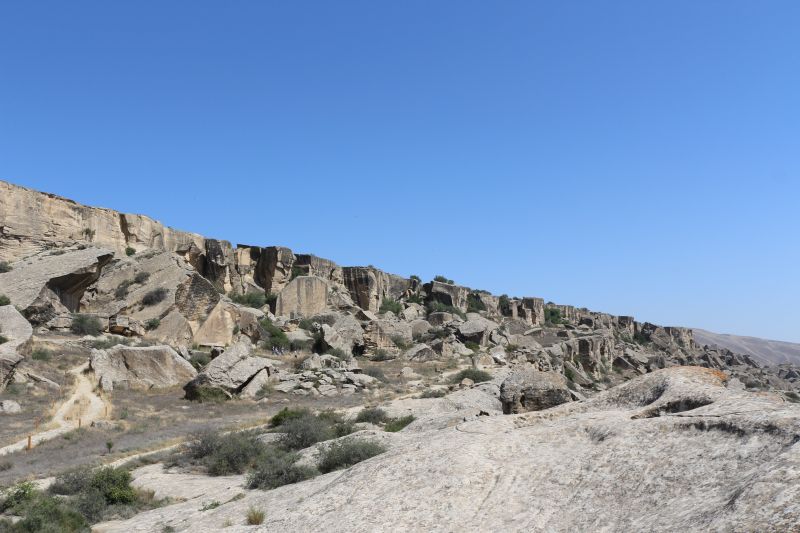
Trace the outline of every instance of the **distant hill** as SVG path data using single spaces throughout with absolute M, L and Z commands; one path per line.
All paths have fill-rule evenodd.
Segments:
M 700 329 L 693 329 L 695 341 L 701 345 L 715 345 L 740 353 L 749 354 L 758 361 L 765 364 L 778 364 L 785 363 L 800 364 L 800 344 L 752 337 L 715 333 Z

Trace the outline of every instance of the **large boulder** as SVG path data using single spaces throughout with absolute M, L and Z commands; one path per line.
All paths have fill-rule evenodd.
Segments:
M 491 332 L 498 328 L 498 324 L 474 313 L 470 313 L 466 322 L 459 324 L 458 329 L 458 333 L 462 340 L 467 341 L 474 342 L 482 346 L 486 345 L 489 339 Z
M 330 287 L 328 282 L 321 278 L 314 276 L 299 276 L 287 284 L 280 292 L 277 297 L 275 312 L 277 316 L 284 316 L 292 318 L 308 317 L 325 311 L 327 304 Z
M 361 324 L 354 316 L 339 314 L 332 325 L 324 324 L 321 327 L 322 339 L 328 347 L 340 350 L 346 354 L 354 354 L 364 350 L 364 333 Z
M 398 299 L 410 289 L 412 284 L 411 280 L 395 275 L 387 273 L 373 267 L 344 267 L 342 271 L 344 284 L 348 291 L 354 303 L 362 309 L 377 313 L 384 298 L 393 299 Z
M 197 373 L 190 363 L 169 346 L 132 347 L 120 344 L 105 350 L 92 350 L 90 358 L 90 367 L 94 372 L 103 390 L 110 391 L 116 388 L 137 389 L 166 388 L 182 384 L 195 377 Z
M 245 340 L 235 344 L 214 359 L 191 381 L 184 387 L 186 398 L 192 400 L 205 398 L 207 391 L 218 397 L 231 397 L 239 393 L 262 371 L 266 371 L 266 377 L 272 377 L 277 373 L 277 369 L 271 360 L 261 357 L 251 356 L 251 345 Z M 258 379 L 263 379 L 263 375 Z
M 26 352 L 30 346 L 33 331 L 30 324 L 17 310 L 13 305 L 0 306 L 0 334 L 7 339 L 0 346 L 0 392 L 10 382 L 18 365 L 23 359 Z
M 500 397 L 504 414 L 514 414 L 531 411 L 537 411 L 550 408 L 572 400 L 566 381 L 561 374 L 554 372 L 541 372 L 529 367 L 524 367 L 513 371 L 503 382 L 500 389 Z
M 0 414 L 16 414 L 21 412 L 21 408 L 18 402 L 11 400 L 2 400 L 0 403 Z
M 469 291 L 466 287 L 435 281 L 433 281 L 425 286 L 429 299 L 442 303 L 442 304 L 454 307 L 462 311 L 466 311 L 468 306 L 468 297 Z

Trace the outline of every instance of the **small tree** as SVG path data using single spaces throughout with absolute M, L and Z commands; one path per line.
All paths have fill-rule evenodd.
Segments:
M 125 252 L 127 256 L 131 256 L 135 255 L 136 251 L 134 248 L 130 247 L 126 247 L 126 248 Z
M 103 328 L 103 327 L 100 321 L 97 317 L 89 315 L 78 314 L 73 316 L 70 328 L 71 332 L 78 335 L 87 335 L 96 336 L 100 334 Z
M 113 442 L 109 440 L 109 441 L 106 442 L 107 453 L 109 453 L 110 454 L 114 444 Z

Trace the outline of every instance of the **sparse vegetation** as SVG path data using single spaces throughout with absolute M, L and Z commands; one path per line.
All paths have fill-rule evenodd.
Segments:
M 407 350 L 412 347 L 412 343 L 409 342 L 401 336 L 397 335 L 391 337 L 392 342 L 401 350 Z
M 211 360 L 210 354 L 203 352 L 194 351 L 190 360 L 190 364 L 197 370 L 200 370 L 208 364 Z
M 42 348 L 38 347 L 33 350 L 31 354 L 31 359 L 39 361 L 48 361 L 52 358 L 52 354 L 49 350 Z
M 403 305 L 399 302 L 395 300 L 388 298 L 383 298 L 379 311 L 381 313 L 391 312 L 398 316 L 403 310 Z
M 71 332 L 77 335 L 87 335 L 96 336 L 100 334 L 103 329 L 103 326 L 98 318 L 94 316 L 82 314 L 76 314 L 78 315 L 73 315 L 70 327 Z
M 467 301 L 468 308 L 467 309 L 468 312 L 477 312 L 486 311 L 486 307 L 483 301 L 482 301 L 478 292 L 472 292 L 468 294 Z
M 361 410 L 358 414 L 355 420 L 356 423 L 369 423 L 377 425 L 386 422 L 389 418 L 387 414 L 383 409 L 376 407 L 368 407 Z
M 504 316 L 511 316 L 512 312 L 511 311 L 511 304 L 508 295 L 504 294 L 499 297 L 498 304 L 499 309 L 500 313 Z
M 573 369 L 565 365 L 564 370 L 564 376 L 570 381 L 574 381 L 575 375 L 575 373 Z
M 378 443 L 361 439 L 354 439 L 341 442 L 332 443 L 323 450 L 318 465 L 318 469 L 323 473 L 327 473 L 332 471 L 346 468 L 380 454 L 386 451 L 385 447 Z
M 146 306 L 150 306 L 155 305 L 161 302 L 166 298 L 168 294 L 168 289 L 161 287 L 149 291 L 142 299 L 142 304 Z
M 421 281 L 421 278 L 417 275 L 411 275 L 410 278 L 411 280 L 419 282 Z
M 371 358 L 372 361 L 378 362 L 391 360 L 396 358 L 397 356 L 388 352 L 387 350 L 383 349 L 378 349 L 375 353 Z
M 259 309 L 263 307 L 267 302 L 267 295 L 264 293 L 250 293 L 242 294 L 230 293 L 229 296 L 235 303 L 249 307 Z
M 134 248 L 130 247 L 126 247 L 125 252 L 127 256 L 131 256 L 135 255 L 136 251 Z
M 160 320 L 157 318 L 151 318 L 145 322 L 144 326 L 147 331 L 150 331 L 156 329 L 160 326 Z
M 247 512 L 246 516 L 248 525 L 258 525 L 262 524 L 265 518 L 265 514 L 263 510 L 259 510 L 253 507 L 250 507 Z
M 471 351 L 476 352 L 480 351 L 480 346 L 478 343 L 471 341 L 465 341 L 464 346 L 468 349 L 473 350 Z
M 454 306 L 445 304 L 441 302 L 435 301 L 431 301 L 426 304 L 427 314 L 430 314 L 436 312 L 445 312 L 457 315 L 462 318 L 466 318 L 466 314 L 462 311 Z
M 294 280 L 297 277 L 306 275 L 306 270 L 298 266 L 292 266 L 291 270 L 290 279 L 290 280 Z
M 368 367 L 363 370 L 363 373 L 379 380 L 379 381 L 386 382 L 387 378 L 384 372 L 380 368 L 374 367 Z
M 266 445 L 256 440 L 256 436 L 248 432 L 232 433 L 225 435 L 214 432 L 205 432 L 186 446 L 185 456 L 190 463 L 202 466 L 211 476 L 219 476 L 237 474 L 241 474 L 253 466 L 267 451 Z
M 150 273 L 145 271 L 140 271 L 142 272 L 139 272 L 135 275 L 134 280 L 137 284 L 143 284 L 148 281 L 150 277 Z
M 545 324 L 551 326 L 560 324 L 564 322 L 563 318 L 562 318 L 560 309 L 553 307 L 546 307 L 544 311 Z
M 437 275 L 434 277 L 434 281 L 442 283 L 450 284 L 452 285 L 456 283 L 451 279 L 448 279 L 448 278 L 442 275 Z
M 0 261 L 0 273 L 5 273 L 9 272 L 14 269 L 13 268 L 8 261 Z
M 384 430 L 388 432 L 397 432 L 403 429 L 416 419 L 413 415 L 407 415 L 407 416 L 396 418 L 391 419 L 384 425 Z
M 409 296 L 405 299 L 409 303 L 422 304 L 424 303 L 424 299 L 421 293 L 414 293 Z
M 250 489 L 259 489 L 266 490 L 276 488 L 284 485 L 296 483 L 316 476 L 318 472 L 315 468 L 295 464 L 300 456 L 274 448 L 262 458 L 248 477 L 246 486 Z
M 484 371 L 472 368 L 459 371 L 451 380 L 451 382 L 457 384 L 466 379 L 471 379 L 475 384 L 492 380 L 492 375 Z
M 288 348 L 290 344 L 288 338 L 283 330 L 273 324 L 269 318 L 264 318 L 259 324 L 266 335 L 266 337 L 263 342 L 263 346 L 268 349 L 272 349 L 273 347 L 282 348 Z
M 122 299 L 126 297 L 128 293 L 130 287 L 134 283 L 130 280 L 123 280 L 117 287 L 114 294 L 117 299 Z
M 439 389 L 427 389 L 423 391 L 419 397 L 422 399 L 436 398 L 440 398 L 446 396 L 446 391 Z
M 0 294 L 0 306 L 10 305 L 11 302 L 9 298 L 5 295 L 4 294 Z
M 8 342 L 8 338 L 0 334 L 0 344 L 4 344 L 4 343 Z
M 270 425 L 273 427 L 278 427 L 289 420 L 303 417 L 311 414 L 309 410 L 304 408 L 293 408 L 285 407 L 274 415 L 270 421 Z

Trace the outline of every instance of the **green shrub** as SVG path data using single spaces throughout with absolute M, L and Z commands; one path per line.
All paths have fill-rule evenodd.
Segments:
M 91 523 L 100 522 L 108 506 L 106 499 L 102 492 L 96 488 L 90 487 L 79 494 L 73 501 L 76 509 L 85 519 Z
M 310 415 L 312 414 L 308 409 L 302 408 L 293 408 L 285 407 L 274 415 L 270 421 L 270 426 L 274 427 L 278 427 L 285 423 L 286 421 Z
M 396 358 L 397 356 L 388 352 L 384 349 L 378 349 L 375 353 L 371 358 L 372 361 L 380 362 L 383 361 L 388 361 Z
M 191 356 L 190 363 L 196 370 L 200 370 L 208 364 L 211 360 L 210 354 L 204 352 L 200 352 L 194 351 Z
M 62 502 L 51 496 L 37 492 L 31 501 L 15 512 L 22 517 L 19 521 L 6 527 L 4 523 L 0 521 L 0 531 L 4 531 L 24 533 L 75 533 L 88 531 L 88 524 L 82 515 L 76 510 L 70 507 L 67 502 Z
M 148 281 L 150 277 L 150 273 L 148 272 L 143 271 L 139 272 L 135 275 L 134 280 L 137 284 L 142 284 Z
M 37 348 L 32 351 L 31 356 L 32 360 L 43 361 L 48 361 L 52 358 L 52 354 L 49 350 L 42 348 Z
M 387 421 L 389 417 L 383 409 L 376 407 L 369 407 L 361 410 L 358 414 L 355 420 L 358 424 L 364 422 L 378 425 Z
M 0 344 L 4 344 L 4 343 L 8 342 L 8 338 L 0 334 Z
M 406 341 L 406 339 L 399 335 L 395 335 L 390 337 L 392 341 L 399 349 L 404 350 L 411 348 L 413 344 Z
M 512 312 L 511 307 L 511 303 L 508 295 L 504 294 L 499 297 L 498 305 L 500 313 L 504 316 L 511 316 Z
M 407 416 L 396 418 L 391 419 L 385 424 L 384 429 L 387 432 L 397 432 L 403 429 L 416 419 L 413 415 L 407 415 Z
M 9 272 L 14 269 L 13 268 L 8 261 L 0 261 L 0 273 L 5 273 Z
M 100 321 L 97 317 L 83 314 L 79 314 L 77 315 L 73 315 L 70 329 L 74 334 L 81 335 L 87 335 L 96 336 L 100 334 L 103 328 L 103 327 Z
M 0 294 L 0 306 L 10 305 L 11 301 L 10 300 L 6 295 L 2 294 Z
M 445 304 L 441 302 L 435 301 L 431 301 L 426 304 L 427 315 L 436 312 L 445 312 L 457 315 L 462 318 L 466 318 L 466 314 L 459 309 L 453 306 Z
M 191 401 L 195 401 L 199 403 L 224 403 L 229 399 L 228 395 L 222 390 L 216 387 L 210 386 L 200 385 L 198 386 L 194 386 L 186 389 L 186 398 Z
M 117 299 L 122 299 L 126 297 L 128 293 L 130 286 L 134 283 L 130 280 L 123 280 L 117 287 L 114 294 Z
M 409 296 L 405 300 L 409 303 L 423 304 L 424 300 L 422 294 L 418 293 L 414 293 Z
M 468 294 L 467 301 L 468 306 L 467 311 L 470 312 L 475 312 L 486 311 L 486 307 L 482 300 L 477 292 L 472 292 Z
M 15 510 L 20 508 L 27 503 L 33 500 L 37 492 L 35 485 L 30 480 L 16 485 L 7 491 L 5 499 L 0 504 L 0 512 L 5 512 L 11 510 Z
M 388 298 L 383 298 L 379 311 L 381 313 L 391 312 L 398 316 L 403 310 L 403 305 L 399 302 L 395 300 Z
M 576 378 L 575 373 L 573 369 L 569 367 L 565 366 L 564 369 L 564 376 L 569 380 L 574 382 L 575 376 Z
M 453 280 L 447 278 L 447 277 L 441 275 L 437 275 L 434 277 L 434 281 L 442 283 L 451 284 L 455 284 Z
M 103 496 L 108 504 L 127 504 L 134 503 L 137 499 L 136 493 L 130 485 L 132 478 L 130 472 L 122 468 L 102 467 L 94 472 L 89 485 L 100 492 Z
M 308 331 L 312 331 L 314 329 L 314 325 L 315 321 L 310 318 L 302 318 L 299 322 L 298 327 L 301 329 Z
M 134 248 L 130 247 L 126 247 L 125 252 L 127 256 L 131 256 L 135 255 L 136 251 Z
M 288 348 L 290 344 L 289 340 L 284 331 L 279 328 L 280 327 L 275 326 L 269 318 L 265 318 L 259 323 L 266 336 L 263 342 L 263 346 L 267 349 L 270 349 L 274 347 L 284 348 Z
M 248 525 L 258 525 L 262 524 L 265 518 L 265 512 L 257 509 L 253 507 L 250 507 L 247 512 L 246 517 Z
M 48 491 L 53 494 L 68 496 L 75 495 L 89 488 L 91 484 L 92 476 L 92 471 L 83 467 L 78 469 L 70 470 L 57 475 L 54 481 L 49 488 Z
M 387 378 L 384 372 L 380 368 L 374 367 L 368 367 L 363 370 L 363 373 L 379 380 L 379 381 L 386 382 Z
M 142 300 L 142 304 L 146 306 L 151 306 L 161 302 L 166 298 L 168 294 L 168 289 L 161 287 L 155 289 L 150 291 L 144 296 Z
M 370 441 L 357 439 L 353 439 L 348 441 L 332 443 L 322 451 L 318 464 L 318 468 L 322 473 L 326 473 L 336 470 L 348 468 L 358 463 L 380 454 L 386 451 L 385 447 L 378 443 Z
M 193 441 L 187 445 L 183 453 L 186 459 L 203 466 L 209 475 L 216 476 L 241 474 L 254 465 L 267 451 L 267 446 L 257 440 L 253 434 L 245 432 L 223 434 L 209 431 L 201 434 Z
M 145 322 L 144 326 L 147 331 L 150 331 L 155 329 L 159 327 L 160 325 L 160 320 L 157 318 L 151 318 Z
M 417 275 L 411 275 L 410 278 L 412 280 L 419 282 L 421 281 L 421 278 Z
M 267 303 L 267 296 L 263 293 L 254 293 L 238 294 L 232 293 L 228 295 L 234 302 L 248 307 L 260 309 Z
M 468 368 L 470 369 L 465 369 L 457 373 L 451 380 L 454 384 L 460 383 L 464 379 L 469 379 L 476 383 L 490 381 L 493 377 L 488 373 L 479 369 Z
M 309 415 L 297 418 L 294 418 L 284 421 L 281 426 L 283 434 L 279 441 L 282 446 L 288 450 L 298 450 L 303 449 L 320 442 L 334 438 L 335 434 L 331 424 L 327 421 L 312 415 Z
M 545 323 L 549 325 L 557 325 L 563 322 L 560 309 L 553 307 L 548 307 L 544 309 L 545 313 Z
M 436 398 L 440 398 L 446 396 L 446 391 L 439 389 L 426 389 L 419 397 L 423 399 Z
M 287 453 L 273 448 L 270 453 L 263 456 L 248 477 L 246 486 L 250 489 L 272 489 L 282 486 L 310 479 L 318 474 L 317 470 L 312 467 L 295 465 L 299 455 L 292 453 Z
M 471 341 L 466 341 L 464 344 L 465 347 L 473 351 L 474 352 L 480 351 L 480 346 L 478 343 Z
M 290 281 L 295 279 L 297 277 L 306 275 L 306 270 L 298 266 L 293 266 L 291 269 Z

